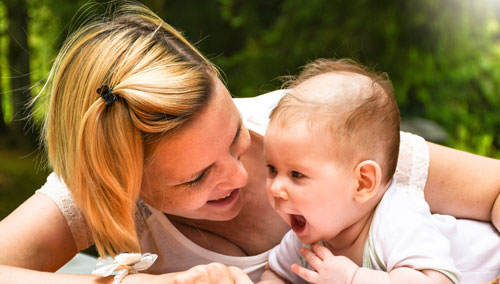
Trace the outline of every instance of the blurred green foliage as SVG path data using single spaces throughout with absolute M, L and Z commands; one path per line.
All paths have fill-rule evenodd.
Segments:
M 44 183 L 49 172 L 46 168 L 42 166 L 40 155 L 33 152 L 27 154 L 21 150 L 11 151 L 0 150 L 0 220 L 4 218 L 30 196 Z
M 393 0 L 355 0 L 351 1 L 331 0 L 268 0 L 264 1 L 222 0 L 215 1 L 195 0 L 188 1 L 144 0 L 143 2 L 172 25 L 181 31 L 224 71 L 230 91 L 237 96 L 252 96 L 279 88 L 279 76 L 297 73 L 299 67 L 318 57 L 352 58 L 379 71 L 386 71 L 392 79 L 403 117 L 421 117 L 431 119 L 445 128 L 449 135 L 447 145 L 483 155 L 500 157 L 500 35 L 500 4 L 493 0 L 421 0 L 417 1 Z M 31 77 L 34 95 L 41 91 L 56 53 L 67 34 L 95 9 L 103 11 L 109 8 L 106 4 L 90 5 L 84 1 L 28 0 L 29 38 L 31 61 Z M 3 86 L 9 75 L 5 54 L 5 9 L 0 5 L 0 64 Z M 12 114 L 5 95 L 3 107 L 7 121 Z M 40 120 L 43 116 L 45 101 L 36 107 L 36 117 Z M 108 1 L 96 1 L 92 3 L 108 3 Z
M 7 32 L 8 22 L 6 12 L 6 8 L 1 1 L 0 4 L 0 91 L 4 94 L 9 94 L 10 88 L 9 81 L 10 75 L 8 62 L 7 57 L 7 52 L 8 41 Z M 0 96 L 3 100 L 1 102 L 4 110 L 4 114 L 7 120 L 12 116 L 12 108 L 10 102 L 10 97 L 7 95 Z
M 448 145 L 479 154 L 500 158 L 500 30 L 498 21 L 500 5 L 497 1 L 439 0 L 397 1 L 371 1 L 367 0 L 349 1 L 301 1 L 297 0 L 257 2 L 230 0 L 222 0 L 221 5 L 222 17 L 230 27 L 245 35 L 243 46 L 237 52 L 213 58 L 228 75 L 230 89 L 243 96 L 250 96 L 277 88 L 280 84 L 270 79 L 289 73 L 295 74 L 298 68 L 308 61 L 321 57 L 348 57 L 379 70 L 387 72 L 393 81 L 397 98 L 403 117 L 417 116 L 431 119 L 444 127 L 449 134 Z
M 279 76 L 294 74 L 306 63 L 317 58 L 352 58 L 376 70 L 387 72 L 393 81 L 403 118 L 418 117 L 430 119 L 441 125 L 449 134 L 447 145 L 474 153 L 500 158 L 500 3 L 495 0 L 353 0 L 349 1 L 333 0 L 251 0 L 193 0 L 187 1 L 165 0 L 143 0 L 142 2 L 179 30 L 207 56 L 223 70 L 230 91 L 236 96 L 252 96 L 280 88 Z M 42 92 L 52 63 L 66 36 L 86 18 L 110 8 L 107 1 L 95 1 L 93 6 L 82 0 L 69 1 L 49 0 L 25 0 L 28 8 L 28 37 L 30 61 L 30 77 L 33 96 Z M 9 20 L 5 4 L 17 0 L 0 0 L 0 99 L 6 123 L 10 123 L 13 115 L 10 93 L 11 70 L 8 60 L 8 30 Z M 4 188 L 35 180 L 22 176 L 20 168 L 0 168 L 0 187 Z M 35 109 L 35 116 L 40 124 L 45 111 L 46 101 L 40 100 Z M 10 165 L 13 157 L 2 155 L 0 164 Z M 24 163 L 27 171 L 33 171 L 35 163 Z M 23 181 L 11 182 L 6 179 L 17 177 Z M 47 172 L 39 171 L 39 176 L 44 176 Z

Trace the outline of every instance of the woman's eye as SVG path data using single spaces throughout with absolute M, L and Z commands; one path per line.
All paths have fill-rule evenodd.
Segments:
M 186 183 L 187 186 L 192 187 L 196 186 L 196 185 L 201 183 L 205 178 L 207 175 L 207 171 L 204 171 L 201 175 L 194 179 L 194 180 L 187 182 Z
M 299 172 L 295 171 L 292 171 L 291 174 L 292 177 L 295 178 L 300 178 L 305 176 Z

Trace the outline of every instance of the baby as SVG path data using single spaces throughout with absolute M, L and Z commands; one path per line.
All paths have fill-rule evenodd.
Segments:
M 460 220 L 444 215 L 432 215 L 420 189 L 398 187 L 393 177 L 398 159 L 400 117 L 391 82 L 383 75 L 373 73 L 349 60 L 328 60 L 320 59 L 308 65 L 290 86 L 290 90 L 272 111 L 264 140 L 264 145 L 268 174 L 266 189 L 269 202 L 292 229 L 270 254 L 268 267 L 261 280 L 287 281 L 294 283 L 444 283 L 478 283 L 494 279 L 500 272 L 500 238 L 491 224 Z

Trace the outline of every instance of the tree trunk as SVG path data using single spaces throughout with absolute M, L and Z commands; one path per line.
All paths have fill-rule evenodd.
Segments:
M 16 144 L 20 146 L 26 146 L 31 148 L 36 147 L 37 143 L 38 132 L 32 118 L 32 108 L 29 104 L 31 99 L 30 86 L 30 57 L 28 42 L 28 22 L 27 5 L 26 0 L 5 0 L 9 24 L 8 32 L 9 36 L 8 58 L 11 74 L 11 94 L 13 106 L 13 117 L 11 127 L 12 131 L 11 138 L 15 140 Z
M 4 139 L 7 135 L 7 127 L 4 116 L 5 115 L 3 111 L 3 94 L 4 94 L 6 90 L 4 90 L 3 86 L 0 81 L 0 137 L 1 139 L 0 140 L 4 141 Z M 0 69 L 0 78 L 3 78 L 3 76 L 1 68 Z M 0 38 L 4 36 L 1 33 Z
M 7 134 L 7 126 L 5 122 L 3 108 L 3 95 L 4 91 L 0 83 L 0 137 L 5 137 Z M 2 73 L 0 69 L 0 78 L 2 78 Z

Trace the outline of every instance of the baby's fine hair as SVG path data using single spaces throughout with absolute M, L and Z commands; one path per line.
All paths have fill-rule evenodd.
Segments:
M 44 126 L 44 140 L 50 164 L 54 171 L 67 185 L 76 204 L 81 210 L 91 230 L 99 255 L 114 255 L 121 252 L 141 252 L 136 230 L 135 221 L 136 203 L 139 195 L 145 162 L 160 140 L 185 124 L 208 103 L 215 79 L 218 75 L 216 68 L 208 61 L 178 32 L 141 4 L 129 4 L 117 7 L 111 15 L 102 17 L 82 26 L 67 39 L 56 59 L 49 77 L 50 102 Z M 117 98 L 114 102 L 102 98 L 97 90 L 106 84 L 111 90 L 111 94 Z
M 306 65 L 297 77 L 288 78 L 283 87 L 290 90 L 280 101 L 270 115 L 271 121 L 278 120 L 284 124 L 289 124 L 298 119 L 309 119 L 309 125 L 326 125 L 332 138 L 332 149 L 340 146 L 342 150 L 336 156 L 342 159 L 369 159 L 376 160 L 382 167 L 384 184 L 391 179 L 395 171 L 398 158 L 400 138 L 400 114 L 394 95 L 392 84 L 386 73 L 376 73 L 350 59 L 318 59 Z M 340 105 L 331 98 L 307 97 L 294 89 L 311 78 L 324 74 L 349 74 L 353 75 L 352 89 L 341 90 L 344 104 Z M 358 84 L 354 75 L 360 75 L 367 83 Z M 332 92 L 335 91 L 332 85 Z M 326 76 L 324 80 L 329 80 Z M 347 151 L 348 147 L 352 151 Z

